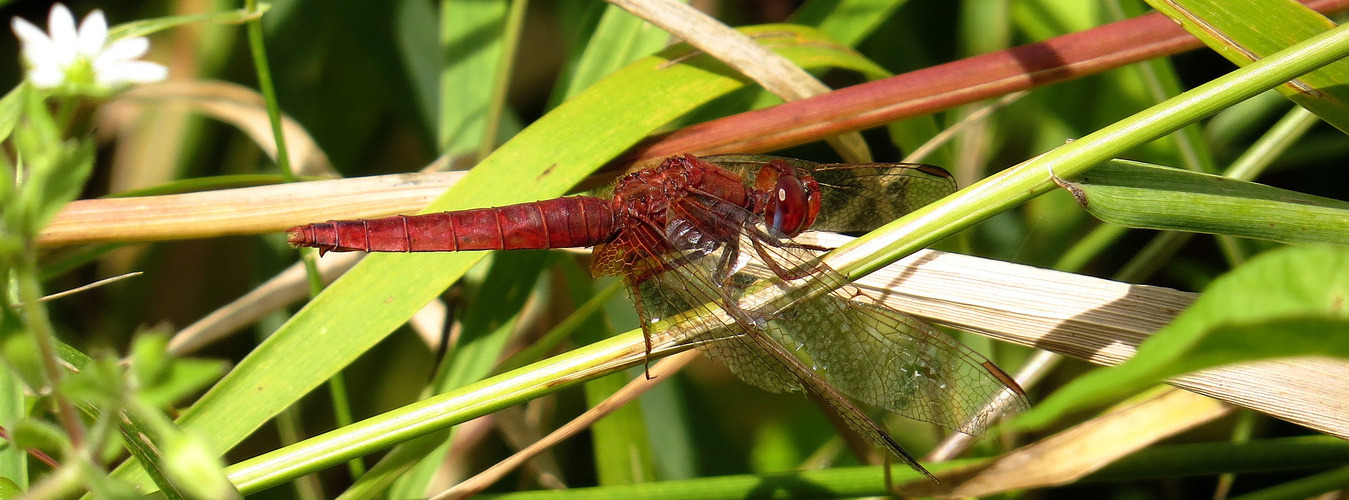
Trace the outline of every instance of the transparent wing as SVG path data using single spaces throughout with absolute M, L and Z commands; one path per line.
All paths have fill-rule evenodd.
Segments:
M 784 332 L 780 335 L 801 346 L 825 380 L 848 396 L 906 417 L 929 422 L 963 433 L 977 435 L 982 433 L 990 420 L 1003 410 L 1022 411 L 1029 407 L 1024 394 L 1011 377 L 978 353 L 913 317 L 885 306 L 851 286 L 843 285 L 830 292 L 823 292 L 843 282 L 842 276 L 820 263 L 812 276 L 798 280 L 788 280 L 795 299 L 772 324 Z M 778 266 L 804 258 L 805 251 L 789 247 L 765 249 L 762 253 L 779 262 Z M 1005 399 L 1007 404 L 992 404 Z
M 630 275 L 628 283 L 648 336 L 672 335 L 696 344 L 711 358 L 724 364 L 741 379 L 752 385 L 774 392 L 804 391 L 813 399 L 828 404 L 847 425 L 874 445 L 888 450 L 909 466 L 935 480 L 933 476 L 873 421 L 784 346 L 783 330 L 769 326 L 772 321 L 756 316 L 756 312 L 741 307 L 726 291 L 738 289 L 721 278 L 721 274 L 728 262 L 739 254 L 733 245 L 720 245 L 692 250 L 678 250 L 675 259 L 683 265 L 665 267 L 661 272 L 647 276 Z M 743 280 L 744 276 L 732 275 L 731 280 Z M 676 323 L 675 317 L 685 318 Z
M 809 171 L 819 184 L 822 198 L 821 211 L 812 229 L 825 231 L 848 232 L 867 231 L 876 228 L 916 209 L 940 199 L 956 191 L 956 183 L 948 172 L 932 165 L 904 163 L 820 164 L 803 160 L 762 155 L 713 155 L 701 158 L 739 174 L 745 179 L 752 180 L 762 166 L 773 160 L 780 160 L 798 168 Z

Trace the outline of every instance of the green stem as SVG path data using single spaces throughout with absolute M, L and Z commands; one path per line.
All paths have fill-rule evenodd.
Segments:
M 265 47 L 260 14 L 250 19 L 246 24 L 250 50 L 258 77 L 259 89 L 263 96 L 276 146 L 276 159 L 280 173 L 286 182 L 292 182 L 296 180 L 295 175 L 289 162 L 288 150 L 282 128 L 281 118 L 273 81 L 271 77 Z M 245 10 L 252 13 L 258 13 L 257 0 L 245 0 Z
M 20 264 L 13 268 L 17 283 L 19 296 L 25 323 L 37 346 L 45 380 L 44 384 L 51 389 L 51 395 L 56 403 L 59 417 L 71 441 L 75 450 L 81 449 L 85 434 L 83 424 L 72 403 L 64 397 L 58 389 L 64 373 L 56 353 L 54 333 L 46 308 L 41 302 L 41 290 L 37 275 L 38 264 L 35 249 L 29 247 L 23 253 Z
M 477 156 L 479 160 L 487 157 L 495 148 L 502 115 L 504 111 L 507 92 L 514 65 L 515 56 L 524 22 L 524 15 L 527 10 L 528 0 L 515 0 L 512 4 L 502 35 L 503 44 L 497 71 L 493 78 L 493 87 L 481 142 Z

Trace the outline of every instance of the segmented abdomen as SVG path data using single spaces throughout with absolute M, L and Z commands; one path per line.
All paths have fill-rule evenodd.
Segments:
M 609 201 L 587 196 L 574 196 L 508 206 L 366 220 L 343 220 L 297 226 L 286 231 L 291 245 L 319 248 L 324 251 L 406 252 L 523 249 L 539 249 L 594 246 L 614 238 L 617 227 L 613 210 Z

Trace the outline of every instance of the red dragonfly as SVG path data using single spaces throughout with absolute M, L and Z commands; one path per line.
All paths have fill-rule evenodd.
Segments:
M 955 191 L 955 183 L 945 169 L 917 163 L 825 164 L 759 155 L 722 155 L 699 158 L 688 154 L 667 159 L 661 165 L 626 175 L 613 186 L 611 199 L 581 195 L 501 207 L 369 220 L 330 221 L 288 229 L 289 243 L 327 251 L 408 252 L 594 247 L 593 275 L 623 275 L 642 320 L 649 351 L 653 335 L 680 335 L 726 365 L 744 381 L 772 392 L 802 392 L 833 407 L 850 427 L 928 477 L 937 480 L 844 395 L 892 412 L 968 434 L 980 434 L 999 408 L 1017 411 L 1028 407 L 1024 393 L 1012 378 L 984 357 L 924 323 L 866 296 L 818 258 L 824 249 L 791 239 L 808 229 L 848 232 L 869 230 Z

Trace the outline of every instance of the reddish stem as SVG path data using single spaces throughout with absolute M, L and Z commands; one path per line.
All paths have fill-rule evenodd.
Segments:
M 57 461 L 43 451 L 33 448 L 25 448 L 25 451 L 40 461 L 44 463 L 53 469 L 58 469 L 60 465 Z M 0 439 L 7 440 L 13 444 L 8 432 L 3 426 L 0 426 Z
M 1153 58 L 1167 56 L 1202 47 L 1202 43 L 1166 17 L 1156 12 L 1047 40 L 956 61 L 842 89 L 813 97 L 698 124 L 642 142 L 611 163 L 610 167 L 633 165 L 640 167 L 683 152 L 703 154 L 764 152 L 806 143 L 843 132 L 869 128 L 1015 92 L 1094 74 Z M 1349 0 L 1302 0 L 1305 5 L 1325 14 L 1349 10 Z

